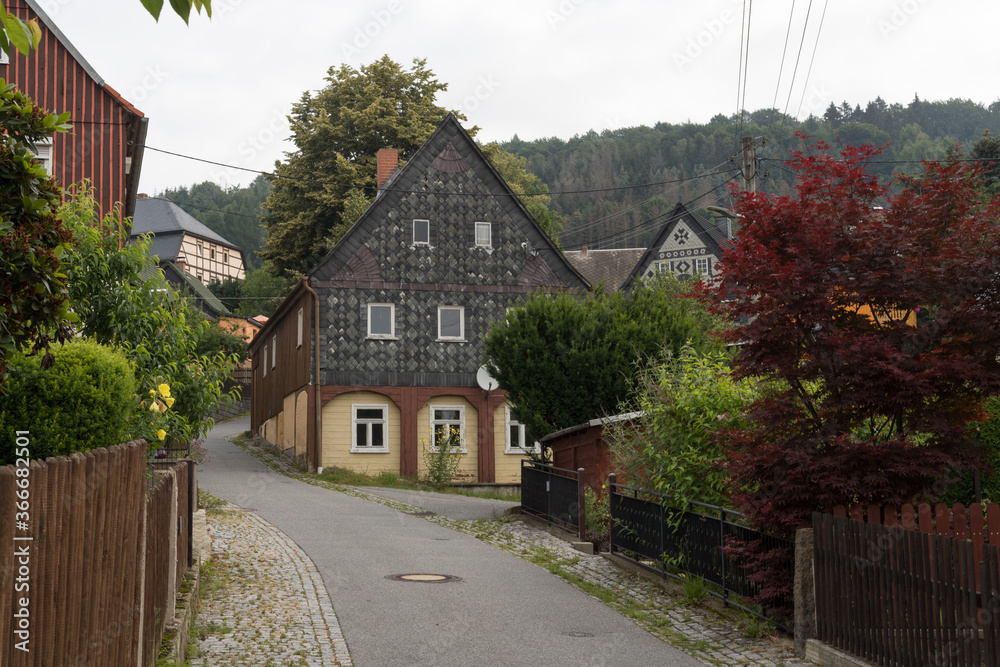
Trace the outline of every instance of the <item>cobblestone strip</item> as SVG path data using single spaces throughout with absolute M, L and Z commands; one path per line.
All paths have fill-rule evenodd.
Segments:
M 640 577 L 624 572 L 603 557 L 584 555 L 562 540 L 522 522 L 505 517 L 492 521 L 462 521 L 438 515 L 420 517 L 430 522 L 462 532 L 543 566 L 631 618 L 643 628 L 708 664 L 723 666 L 760 665 L 766 667 L 811 667 L 814 663 L 796 658 L 788 640 L 747 638 L 731 618 L 721 618 L 684 605 L 659 586 Z M 303 474 L 278 457 L 252 446 L 236 443 L 264 464 L 276 471 L 299 480 L 383 505 L 407 513 L 419 512 L 420 508 L 353 488 L 332 484 Z
M 209 565 L 202 593 L 202 604 L 196 622 L 200 637 L 196 641 L 197 656 L 191 659 L 190 665 L 246 665 L 304 667 L 351 666 L 352 662 L 335 613 L 320 574 L 311 560 L 293 541 L 272 525 L 252 513 L 229 507 L 210 511 L 207 516 L 208 528 L 213 540 L 214 559 Z

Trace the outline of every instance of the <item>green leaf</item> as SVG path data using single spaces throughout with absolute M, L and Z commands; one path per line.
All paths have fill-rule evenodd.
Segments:
M 151 15 L 158 21 L 163 5 L 163 0 L 141 0 L 142 4 Z
M 191 7 L 191 0 L 170 0 L 170 3 L 176 13 L 184 20 L 186 24 L 189 22 L 189 18 Z
M 34 44 L 34 34 L 31 28 L 24 22 L 15 16 L 6 13 L 0 20 L 3 24 L 9 43 L 21 53 L 27 55 Z

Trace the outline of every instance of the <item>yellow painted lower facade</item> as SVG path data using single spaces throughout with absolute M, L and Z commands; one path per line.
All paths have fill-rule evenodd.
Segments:
M 400 407 L 389 395 L 368 390 L 342 392 L 326 402 L 322 409 L 322 435 L 318 465 L 324 468 L 337 467 L 373 475 L 383 472 L 401 474 L 401 443 L 404 431 Z M 428 472 L 427 458 L 434 441 L 434 410 L 460 415 L 462 448 L 460 465 L 454 482 L 480 483 L 482 464 L 488 466 L 489 460 L 481 462 L 481 406 L 477 406 L 465 396 L 444 393 L 427 399 L 415 412 L 416 423 L 409 425 L 411 433 L 415 432 L 417 452 L 416 475 L 422 479 Z M 510 403 L 505 400 L 499 404 L 492 403 L 492 425 L 484 424 L 485 446 L 492 450 L 493 483 L 520 484 L 521 461 L 528 456 L 518 448 L 524 432 L 510 416 Z M 259 429 L 260 435 L 300 461 L 306 456 L 309 447 L 308 426 L 312 412 L 306 390 L 285 396 L 282 412 L 265 421 Z M 379 429 L 376 446 L 371 442 L 373 429 Z M 372 414 L 383 416 L 373 421 L 364 417 Z M 514 436 L 513 447 L 510 438 L 513 430 Z

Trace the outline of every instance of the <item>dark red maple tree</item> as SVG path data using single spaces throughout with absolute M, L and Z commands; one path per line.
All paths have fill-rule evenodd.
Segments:
M 1000 390 L 1000 200 L 986 196 L 979 166 L 958 160 L 925 164 L 920 176 L 902 179 L 898 194 L 891 194 L 865 167 L 880 151 L 870 147 L 846 149 L 837 157 L 822 143 L 808 151 L 795 153 L 792 165 L 798 174 L 795 196 L 783 197 L 739 192 L 736 207 L 742 222 L 734 248 L 722 260 L 720 282 L 708 291 L 717 312 L 740 324 L 724 333 L 727 341 L 741 345 L 733 365 L 736 376 L 769 380 L 772 390 L 750 407 L 754 428 L 720 434 L 727 449 L 733 502 L 762 530 L 785 536 L 810 523 L 811 512 L 840 504 L 903 502 L 928 492 L 950 469 L 976 467 L 979 461 L 966 424 L 982 418 L 981 399 Z M 757 577 L 766 583 L 760 602 L 773 604 L 790 590 L 791 582 L 773 573 L 762 555 Z M 920 311 L 919 326 L 911 324 Z

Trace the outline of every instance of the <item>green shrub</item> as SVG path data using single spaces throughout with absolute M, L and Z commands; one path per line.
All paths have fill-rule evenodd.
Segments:
M 976 426 L 980 432 L 978 437 L 983 459 L 990 469 L 982 473 L 980 481 L 981 496 L 984 501 L 1000 502 L 1000 396 L 991 396 L 984 401 L 983 407 L 990 419 Z M 968 471 L 952 472 L 952 482 L 943 493 L 938 494 L 936 500 L 950 505 L 956 503 L 970 504 L 975 501 L 974 473 Z
M 435 451 L 425 445 L 423 456 L 427 471 L 425 481 L 435 489 L 439 490 L 444 488 L 450 484 L 456 475 L 461 464 L 462 456 L 460 449 L 460 441 L 458 436 L 450 434 L 440 444 Z
M 0 450 L 0 464 L 10 464 L 14 458 L 14 431 L 30 431 L 32 458 L 38 459 L 116 445 L 126 440 L 129 415 L 133 414 L 137 400 L 134 367 L 120 352 L 88 340 L 74 340 L 60 347 L 52 347 L 55 361 L 51 368 L 42 370 L 39 357 L 13 355 L 9 368 L 9 377 L 0 394 L 0 432 L 4 433 Z

